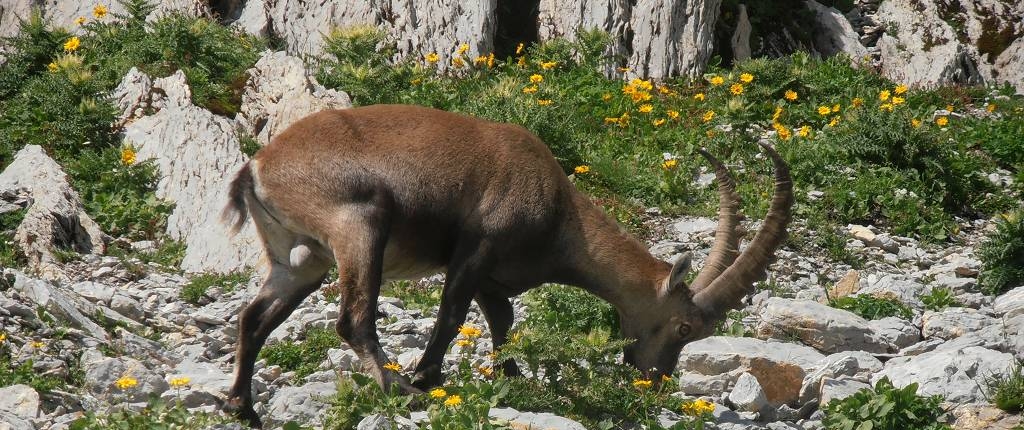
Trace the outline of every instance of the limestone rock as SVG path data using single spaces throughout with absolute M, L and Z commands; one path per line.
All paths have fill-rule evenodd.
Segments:
M 993 310 L 995 314 L 1003 316 L 1003 318 L 1008 319 L 1015 317 L 1019 315 L 1024 315 L 1024 285 L 1004 293 L 995 299 L 993 306 Z
M 255 138 L 262 145 L 266 145 L 272 137 L 296 121 L 312 113 L 329 109 L 339 109 L 351 107 L 351 102 L 347 94 L 334 90 L 329 90 L 320 85 L 307 70 L 303 60 L 283 52 L 266 51 L 253 68 L 248 71 L 250 76 L 243 94 L 239 118 L 240 127 Z
M 820 368 L 810 373 L 805 377 L 800 391 L 799 404 L 811 403 L 816 398 L 821 399 L 822 384 L 825 379 L 833 379 L 842 378 L 865 382 L 869 380 L 872 374 L 881 370 L 884 365 L 878 359 L 867 353 L 860 351 L 851 351 L 833 354 L 823 359 Z
M 976 60 L 968 46 L 961 42 L 955 29 L 940 17 L 939 7 L 932 1 L 908 0 L 890 0 L 881 3 L 876 18 L 886 26 L 886 32 L 878 42 L 882 73 L 891 79 L 910 85 L 935 85 L 941 83 L 958 83 L 973 84 L 983 81 Z
M 961 336 L 965 334 L 978 331 L 997 323 L 997 319 L 973 309 L 955 307 L 957 308 L 948 308 L 938 312 L 926 311 L 923 317 L 922 335 L 926 338 L 937 337 L 948 340 Z
M 737 5 L 737 17 L 736 28 L 730 40 L 734 61 L 741 61 L 751 58 L 750 37 L 752 32 L 752 28 L 749 19 L 745 5 L 741 3 Z
M 752 412 L 759 412 L 764 408 L 768 406 L 768 401 L 765 393 L 761 385 L 755 377 L 749 373 L 745 372 L 740 375 L 727 399 L 741 411 Z
M 18 384 L 0 388 L 0 413 L 6 417 L 11 417 L 26 420 L 37 418 L 40 414 L 40 396 L 34 389 L 26 385 Z
M 89 350 L 82 354 L 81 363 L 84 374 L 85 386 L 91 394 L 98 396 L 108 395 L 112 393 L 117 393 L 129 401 L 136 402 L 145 401 L 150 393 L 157 395 L 161 394 L 169 389 L 169 384 L 159 375 L 149 369 L 140 361 L 127 357 L 114 358 L 105 356 L 97 350 Z M 129 377 L 135 379 L 137 384 L 134 388 L 123 390 L 115 386 L 115 382 L 123 377 Z
M 1005 82 L 1011 84 L 1016 88 L 1017 94 L 1024 94 L 1024 37 L 1018 37 L 998 56 L 991 69 L 995 75 L 993 81 L 1000 82 Z
M 19 19 L 28 19 L 30 15 L 32 8 L 35 2 L 31 0 L 8 0 L 0 4 L 0 37 L 9 37 L 17 34 L 19 27 Z
M 54 249 L 70 250 L 86 254 L 101 254 L 105 251 L 104 235 L 100 228 L 87 214 L 77 192 L 70 186 L 67 176 L 56 162 L 45 154 L 41 146 L 27 145 L 15 154 L 12 162 L 0 175 L 0 193 L 14 193 L 27 192 L 31 201 L 23 220 L 16 230 L 14 240 L 28 259 L 28 267 L 49 280 L 67 280 L 66 276 L 53 254 Z
M 821 383 L 820 394 L 819 393 L 820 404 L 823 406 L 834 400 L 840 400 L 850 396 L 864 389 L 871 389 L 870 385 L 866 383 L 846 378 L 836 379 L 828 378 L 824 378 Z
M 168 220 L 168 233 L 172 238 L 185 241 L 186 249 L 181 269 L 191 272 L 203 271 L 228 272 L 256 265 L 260 249 L 250 222 L 236 235 L 230 238 L 226 226 L 220 222 L 220 215 L 227 200 L 227 189 L 233 175 L 246 160 L 240 149 L 233 122 L 190 103 L 188 88 L 184 83 L 184 75 L 180 71 L 166 79 L 157 79 L 154 87 L 162 90 L 167 96 L 158 112 L 129 124 L 125 131 L 126 137 L 138 150 L 137 157 L 141 160 L 153 159 L 162 176 L 156 191 L 157 196 L 177 203 Z
M 380 414 L 372 414 L 361 420 L 355 430 L 417 430 L 419 427 L 409 419 L 405 417 L 395 417 L 392 419 Z
M 757 327 L 757 336 L 761 338 L 787 339 L 795 337 L 804 343 L 821 351 L 829 353 L 852 350 L 862 350 L 870 352 L 883 353 L 895 348 L 887 343 L 874 331 L 866 320 L 848 311 L 837 309 L 813 301 L 770 298 L 760 315 L 761 321 Z
M 918 395 L 941 395 L 951 402 L 958 403 L 985 402 L 985 398 L 981 388 L 984 384 L 984 379 L 990 375 L 1004 374 L 1014 362 L 1013 355 L 977 346 L 971 346 L 962 349 L 934 351 L 910 357 L 896 357 L 887 362 L 884 369 L 872 376 L 872 385 L 883 377 L 888 377 L 896 387 L 902 387 L 915 382 L 919 384 Z
M 835 8 L 825 6 L 814 0 L 806 0 L 805 4 L 815 15 L 812 32 L 814 39 L 814 49 L 824 56 L 832 56 L 842 53 L 847 54 L 855 65 L 868 55 L 867 49 L 860 43 L 859 36 L 845 16 Z
M 491 408 L 489 414 L 491 418 L 508 422 L 510 427 L 514 429 L 579 430 L 587 430 L 584 426 L 575 421 L 549 413 L 522 412 L 509 408 Z
M 1023 422 L 1020 414 L 1011 414 L 986 404 L 968 404 L 957 406 L 952 412 L 952 416 L 956 419 L 953 423 L 953 427 L 959 430 L 1011 430 L 1019 427 Z
M 767 341 L 750 338 L 739 338 L 719 336 L 713 336 L 686 345 L 683 350 L 677 367 L 680 371 L 680 388 L 687 394 L 721 394 L 713 392 L 702 393 L 687 391 L 701 386 L 693 383 L 703 379 L 713 389 L 735 382 L 742 373 L 749 373 L 756 377 L 765 391 L 767 400 L 773 404 L 791 403 L 798 398 L 802 381 L 807 373 L 816 370 L 824 356 L 812 348 L 795 344 Z
M 145 110 L 150 106 L 150 100 L 153 84 L 149 76 L 139 71 L 136 67 L 132 67 L 119 84 L 110 94 L 110 98 L 119 111 L 118 119 L 114 123 L 114 127 L 122 127 L 128 122 L 145 114 Z
M 31 278 L 21 272 L 15 272 L 14 290 L 18 291 L 34 303 L 56 316 L 68 322 L 70 326 L 81 330 L 96 339 L 105 340 L 109 337 L 104 329 L 90 319 L 87 315 L 95 315 L 97 307 L 73 294 L 68 294 L 44 280 Z
M 695 76 L 702 73 L 712 52 L 713 32 L 721 0 L 668 0 L 646 3 L 635 3 L 612 0 L 541 0 L 539 6 L 539 36 L 543 40 L 561 36 L 573 39 L 579 30 L 596 28 L 610 34 L 613 42 L 609 53 L 614 56 L 626 56 L 625 67 L 629 68 L 626 77 L 640 76 L 662 78 L 677 75 Z
M 301 386 L 286 387 L 279 389 L 269 402 L 266 417 L 270 424 L 281 424 L 294 420 L 298 422 L 312 422 L 318 420 L 326 410 L 325 399 L 337 391 L 337 382 L 311 382 Z
M 881 339 L 897 348 L 901 349 L 914 344 L 921 340 L 921 332 L 918 327 L 914 325 L 910 322 L 896 317 L 888 317 L 877 320 L 872 320 L 868 322 L 869 325 Z

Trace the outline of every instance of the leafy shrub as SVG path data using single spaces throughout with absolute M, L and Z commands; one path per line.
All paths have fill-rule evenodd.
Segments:
M 324 428 L 344 430 L 355 429 L 361 420 L 367 416 L 374 414 L 380 414 L 390 420 L 406 414 L 415 396 L 399 394 L 397 387 L 388 392 L 381 388 L 372 377 L 358 373 L 352 373 L 351 378 L 343 377 L 339 379 L 337 393 L 329 399 L 329 405 L 324 418 Z
M 895 388 L 886 376 L 878 381 L 873 389 L 864 389 L 844 399 L 831 402 L 824 407 L 825 416 L 824 423 L 825 427 L 830 430 L 879 429 L 897 429 L 932 430 L 949 429 L 949 425 L 939 422 L 945 413 L 940 406 L 942 400 L 941 396 L 924 397 L 916 395 L 918 384 L 914 383 L 902 388 Z
M 618 314 L 611 305 L 588 292 L 579 288 L 560 285 L 548 285 L 541 288 L 532 290 L 525 294 L 523 299 L 529 310 L 523 326 L 547 332 L 566 334 L 588 334 L 598 329 L 610 333 L 617 333 L 619 329 Z
M 204 430 L 219 425 L 231 424 L 235 421 L 222 415 L 191 411 L 180 402 L 169 402 L 162 400 L 156 394 L 151 394 L 147 404 L 141 411 L 136 412 L 121 410 L 104 415 L 98 414 L 93 411 L 86 411 L 84 416 L 70 423 L 68 429 L 73 430 L 104 430 L 163 429 L 190 430 Z
M 18 246 L 14 242 L 14 234 L 16 229 L 21 223 L 27 211 L 26 209 L 20 209 L 8 213 L 0 214 L 0 267 L 23 267 L 27 262 L 26 257 Z
M 996 225 L 996 230 L 987 236 L 986 240 L 979 248 L 979 256 L 984 265 L 981 274 L 981 282 L 984 291 L 989 294 L 996 295 L 1015 287 L 1024 284 L 1024 211 L 1018 211 L 1002 215 Z
M 897 317 L 908 320 L 913 317 L 913 313 L 911 309 L 895 298 L 881 297 L 866 295 L 858 295 L 856 296 L 847 296 L 829 300 L 829 305 L 832 307 L 849 311 L 869 320 L 874 320 L 889 317 Z
M 934 311 L 940 311 L 948 307 L 957 307 L 963 305 L 953 297 L 952 292 L 948 287 L 935 287 L 927 294 L 925 294 L 920 297 L 926 309 Z
M 987 399 L 1000 409 L 1012 413 L 1018 413 L 1024 410 L 1024 362 L 1018 361 L 1009 370 L 1007 374 L 1003 375 L 996 375 L 987 377 L 985 382 Z
M 381 295 L 395 297 L 401 299 L 407 308 L 418 309 L 422 311 L 426 311 L 434 309 L 440 304 L 441 296 L 441 287 L 432 284 L 428 282 L 417 282 L 404 280 L 391 282 L 382 288 Z
M 341 342 L 337 334 L 332 329 L 311 328 L 306 331 L 304 339 L 300 341 L 293 341 L 289 340 L 266 346 L 260 351 L 259 357 L 265 359 L 269 365 L 278 365 L 285 371 L 296 371 L 296 377 L 300 380 L 313 373 L 317 370 L 320 363 L 327 359 L 327 350 L 340 347 Z
M 243 285 L 251 279 L 252 275 L 246 271 L 225 274 L 207 273 L 200 274 L 192 278 L 188 284 L 184 286 L 180 294 L 181 298 L 185 301 L 190 303 L 197 304 L 206 296 L 207 291 L 211 288 L 218 288 L 225 293 L 233 291 L 239 285 Z

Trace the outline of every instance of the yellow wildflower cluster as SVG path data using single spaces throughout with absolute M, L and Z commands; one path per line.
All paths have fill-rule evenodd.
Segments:
M 637 103 L 649 101 L 652 97 L 650 92 L 653 88 L 653 84 L 648 80 L 644 80 L 637 78 L 635 78 L 622 87 L 623 94 L 630 96 L 633 102 Z
M 402 366 L 396 362 L 389 362 L 383 366 L 384 369 L 389 370 L 395 372 L 399 372 L 402 370 Z
M 474 326 L 470 325 L 462 325 L 459 329 L 459 334 L 468 338 L 474 338 L 478 337 L 482 335 L 482 331 L 478 328 Z
M 170 379 L 169 384 L 171 387 L 176 388 L 187 386 L 190 384 L 190 377 L 176 377 Z
M 713 413 L 715 407 L 713 403 L 701 399 L 698 400 L 687 402 L 682 405 L 682 411 L 687 415 L 697 417 L 707 414 Z
M 673 170 L 677 168 L 678 164 L 678 160 L 676 159 L 669 159 L 664 161 L 661 165 L 661 167 L 665 170 Z
M 115 381 L 114 384 L 118 389 L 122 390 L 126 390 L 134 387 L 138 385 L 138 381 L 134 378 L 129 376 L 123 376 Z
M 35 349 L 42 349 L 46 347 L 46 343 L 39 341 L 34 341 L 30 343 L 30 346 Z
M 632 383 L 635 388 L 641 389 L 645 389 L 650 388 L 653 384 L 654 383 L 650 380 L 642 379 L 637 379 L 632 382 Z
M 791 130 L 784 125 L 778 122 L 774 122 L 772 125 L 780 139 L 785 140 L 789 140 L 792 136 Z
M 478 372 L 482 375 L 486 377 L 491 377 L 493 374 L 493 370 L 490 366 L 486 366 L 482 365 L 477 367 Z
M 577 174 L 586 174 L 590 172 L 590 166 L 586 165 L 579 165 L 574 168 L 574 173 Z

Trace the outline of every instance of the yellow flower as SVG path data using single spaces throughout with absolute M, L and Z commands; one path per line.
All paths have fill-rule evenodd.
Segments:
M 138 385 L 138 381 L 136 379 L 129 376 L 123 376 L 115 381 L 115 386 L 120 389 L 124 390 L 132 388 Z
M 916 128 L 921 127 L 919 126 L 923 123 L 921 121 L 915 118 L 911 120 L 911 123 L 912 127 Z
M 612 99 L 612 95 L 610 93 L 606 93 L 602 95 L 602 100 L 608 102 L 606 101 L 610 101 Z
M 458 55 L 462 55 L 469 50 L 469 45 L 467 44 L 461 44 L 459 48 L 457 49 L 456 54 Z
M 810 133 L 811 128 L 809 126 L 805 125 L 799 129 L 798 134 L 801 137 L 808 137 Z
M 701 399 L 700 399 L 682 404 L 682 409 L 685 414 L 692 416 L 700 416 L 713 412 L 715 408 L 714 404 Z
M 170 386 L 176 388 L 185 386 L 189 385 L 190 381 L 190 377 L 174 377 L 169 382 Z
M 677 120 L 680 115 L 678 111 L 673 110 L 669 110 L 665 113 L 669 118 L 675 120 L 676 118 Z
M 653 384 L 651 380 L 641 379 L 637 379 L 632 382 L 632 383 L 635 388 L 642 389 L 650 388 Z
M 633 102 L 638 102 L 649 101 L 652 97 L 649 92 L 643 91 L 637 91 L 631 94 L 631 98 Z
M 670 160 L 665 160 L 661 165 L 661 167 L 665 170 L 671 170 L 675 169 L 678 165 L 678 160 L 676 159 L 668 159 Z
M 432 64 L 437 63 L 435 62 L 439 61 L 439 57 L 437 53 L 430 53 L 424 56 L 424 58 L 427 63 Z
M 97 18 L 102 18 L 106 16 L 108 12 L 108 8 L 101 4 L 96 6 L 95 6 L 93 10 L 93 15 Z
M 779 123 L 774 123 L 773 126 L 777 132 L 780 139 L 788 141 L 792 136 L 791 130 Z
M 949 112 L 953 112 L 955 108 L 954 107 L 953 105 L 949 104 L 947 106 L 946 104 L 945 110 Z
M 640 89 L 645 91 L 649 91 L 653 89 L 653 83 L 649 80 L 643 80 L 638 78 L 634 78 L 634 79 L 630 81 L 630 85 L 634 86 Z
M 740 81 L 744 83 L 749 83 L 753 81 L 754 80 L 754 76 L 752 74 L 748 73 L 742 73 L 740 77 Z
M 447 396 L 447 394 L 445 390 L 441 388 L 435 388 L 429 392 L 430 397 L 433 398 L 443 398 Z
M 74 20 L 75 24 L 78 25 L 82 25 L 86 22 L 86 18 L 84 16 L 80 16 Z
M 798 95 L 797 92 L 791 90 L 787 90 L 784 94 L 784 98 L 789 101 L 794 101 L 798 99 Z
M 819 106 L 817 110 L 817 111 L 820 115 L 825 116 L 829 115 L 831 113 L 831 109 L 827 106 Z
M 478 56 L 474 59 L 474 66 L 478 67 L 484 65 L 487 61 L 487 57 L 482 55 Z
M 629 124 L 630 116 L 628 112 L 624 112 L 619 118 L 619 126 L 624 128 L 625 127 Z
M 905 103 L 905 98 L 901 97 L 894 96 L 893 98 L 892 96 L 891 102 L 894 106 L 899 105 Z
M 529 85 L 531 86 L 524 87 L 522 91 L 525 94 L 532 94 L 537 92 L 539 88 L 535 85 Z
M 828 125 L 831 127 L 835 127 L 839 122 L 840 120 L 840 116 L 834 116 L 830 121 Z
M 383 366 L 384 369 L 389 370 L 396 372 L 400 372 L 402 370 L 402 366 L 396 362 L 389 362 Z
M 698 93 L 693 96 L 694 101 L 695 100 L 700 101 L 704 101 L 706 97 L 704 93 Z
M 658 127 L 664 124 L 667 121 L 663 118 L 659 118 L 652 121 L 652 125 L 656 127 Z
M 715 114 L 716 113 L 712 110 L 707 110 L 702 117 L 704 123 L 709 122 L 714 118 Z
M 462 403 L 462 398 L 458 395 L 453 395 L 446 399 L 443 405 L 451 407 L 457 406 Z
M 410 81 L 411 85 L 419 85 L 422 81 L 422 79 L 420 78 L 415 78 Z
M 892 112 L 895 106 L 891 103 L 884 103 L 879 106 L 879 109 L 885 111 Z
M 716 136 L 716 134 L 714 130 L 713 129 L 709 129 L 705 131 L 707 138 L 712 138 Z
M 607 124 L 614 124 L 618 123 L 619 119 L 619 117 L 605 117 L 604 119 L 604 123 Z
M 783 108 L 779 106 L 777 106 L 773 114 L 772 119 L 773 122 L 777 121 L 783 112 Z
M 642 113 L 648 113 L 652 112 L 653 108 L 653 106 L 649 104 L 645 104 L 638 107 L 638 111 Z
M 662 374 L 661 379 L 663 383 L 667 383 L 672 381 L 672 377 L 669 375 L 663 375 Z
M 129 166 L 135 164 L 136 160 L 136 152 L 130 147 L 124 147 L 121 152 L 121 161 L 123 165 Z
M 863 104 L 863 99 L 858 97 L 852 99 L 851 104 L 854 108 L 859 107 Z
M 463 348 L 468 347 L 472 345 L 472 341 L 468 339 L 460 339 L 456 341 L 456 345 Z
M 537 101 L 539 106 L 547 106 L 551 104 L 552 104 L 552 100 L 548 99 L 538 99 Z
M 80 45 L 80 40 L 76 35 L 67 40 L 63 46 L 64 50 L 71 52 L 77 50 Z
M 541 83 L 544 79 L 542 75 L 536 74 L 534 74 L 529 77 L 530 82 L 534 84 Z
M 487 60 L 487 64 L 488 68 L 493 68 L 495 59 L 495 56 L 493 52 L 489 54 Z
M 540 67 L 544 70 L 550 70 L 556 67 L 558 63 L 553 61 L 551 62 L 542 62 Z
M 50 72 L 57 72 L 59 69 L 59 67 L 57 63 L 56 62 L 52 62 L 48 64 L 47 67 Z
M 5 342 L 7 338 L 7 334 L 5 333 L 0 333 L 0 344 L 1 344 Z
M 990 113 L 993 113 L 996 109 L 997 108 L 995 104 L 991 103 L 987 103 L 989 104 L 986 104 L 986 111 Z
M 590 166 L 586 165 L 579 165 L 574 168 L 574 173 L 577 174 L 584 174 L 589 173 L 590 169 Z
M 480 374 L 484 376 L 489 377 L 493 375 L 493 370 L 491 367 L 482 365 L 477 367 L 477 369 L 480 373 Z
M 34 341 L 30 343 L 30 346 L 35 349 L 42 349 L 47 345 L 43 342 L 39 341 Z
M 469 338 L 473 338 L 481 336 L 482 332 L 479 328 L 471 325 L 465 325 L 465 324 L 459 327 L 459 333 L 464 336 Z
M 840 111 L 841 107 L 840 104 L 836 104 L 832 106 L 831 111 L 832 113 L 836 113 Z
M 891 94 L 889 90 L 882 90 L 879 94 L 879 100 L 883 101 L 887 101 L 889 99 L 890 95 Z
M 742 84 L 738 83 L 735 83 L 730 86 L 730 92 L 734 95 L 740 95 L 744 92 L 744 88 Z
M 515 54 L 518 55 L 522 53 L 524 49 L 524 45 L 523 43 L 519 43 L 516 48 Z
M 716 75 L 713 75 L 709 80 L 710 83 L 714 86 L 718 86 L 723 84 L 724 82 L 724 78 L 720 76 Z
M 453 57 L 452 59 L 452 63 L 453 67 L 457 68 L 461 68 L 465 65 L 464 60 L 460 57 Z
M 658 87 L 659 93 L 663 94 L 664 95 L 671 94 L 673 91 L 667 86 L 663 85 Z
M 518 61 L 517 62 L 517 66 L 523 68 L 521 67 L 525 67 L 527 64 L 526 58 L 524 57 L 519 57 Z
M 895 88 L 893 92 L 898 95 L 904 94 L 908 91 L 908 87 L 904 84 L 900 84 L 895 87 Z
M 941 116 L 937 118 L 936 117 L 935 123 L 940 126 L 945 126 L 948 124 L 949 120 L 947 116 Z

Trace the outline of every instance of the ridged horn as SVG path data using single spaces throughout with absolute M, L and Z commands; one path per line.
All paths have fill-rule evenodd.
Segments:
M 718 186 L 719 199 L 718 224 L 715 234 L 714 243 L 702 269 L 698 275 L 690 285 L 690 289 L 694 294 L 705 288 L 735 261 L 739 253 L 739 244 L 744 232 L 739 224 L 743 217 L 739 212 L 741 200 L 736 191 L 735 181 L 724 164 L 701 147 L 699 152 L 714 168 Z
M 786 228 L 790 219 L 793 200 L 792 181 L 788 166 L 778 153 L 770 145 L 759 143 L 773 160 L 775 181 L 773 198 L 769 210 L 762 227 L 748 246 L 735 262 L 731 265 L 707 287 L 694 296 L 693 302 L 710 315 L 724 315 L 726 311 L 739 305 L 743 297 L 751 291 L 754 283 L 765 278 L 767 274 L 766 270 L 775 251 L 787 237 Z

